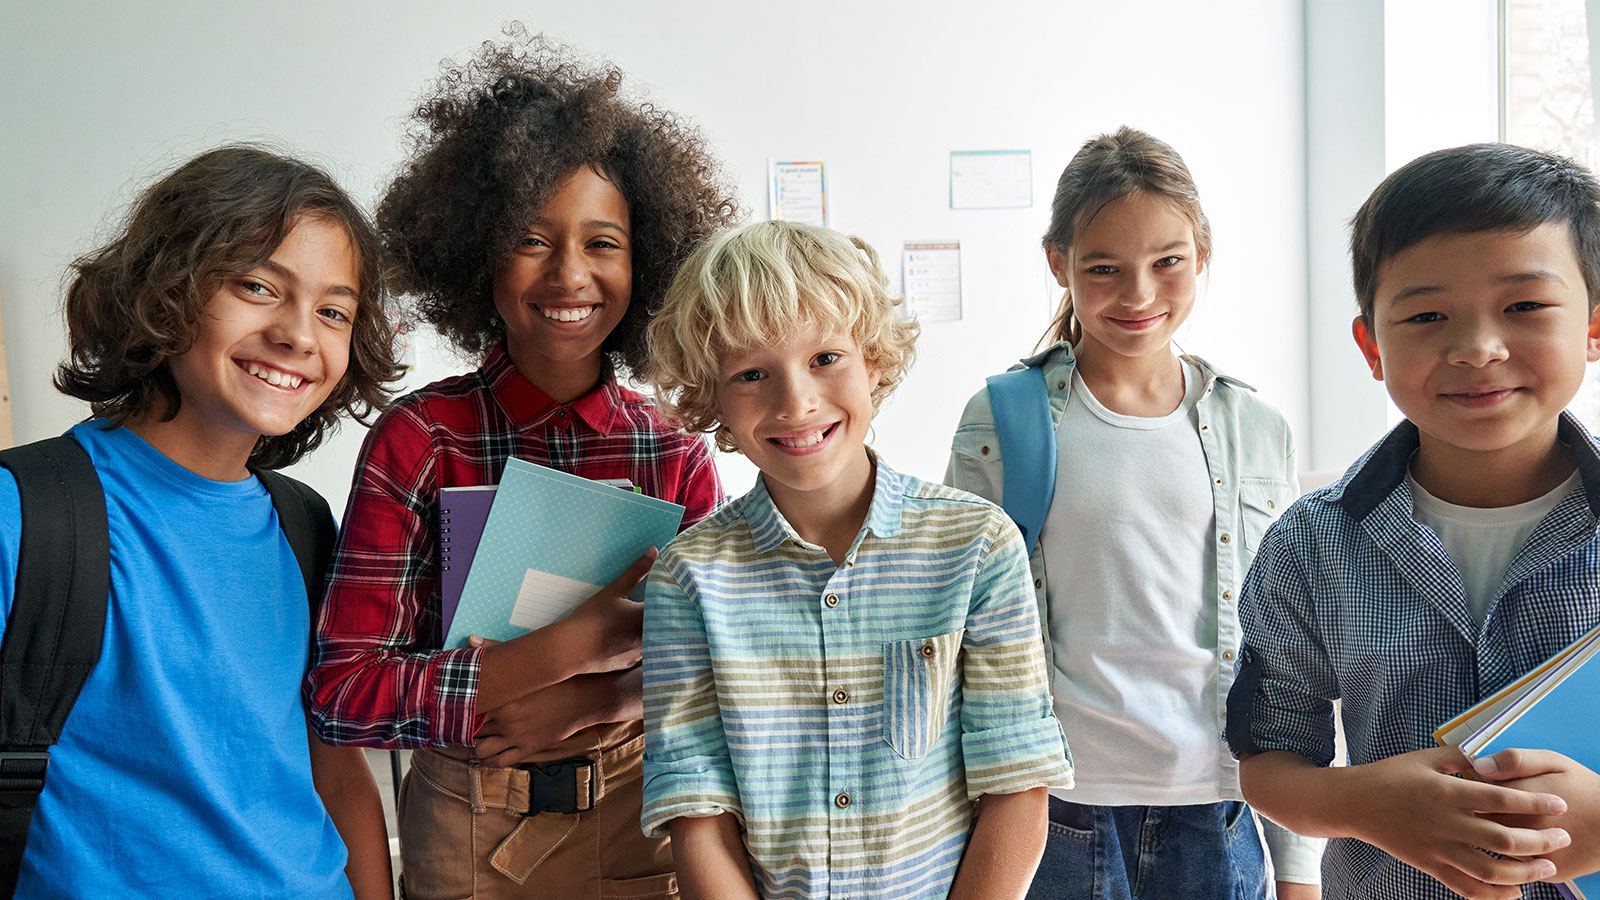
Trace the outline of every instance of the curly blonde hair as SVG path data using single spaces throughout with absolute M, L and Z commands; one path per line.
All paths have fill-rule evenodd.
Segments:
M 864 241 L 829 229 L 789 222 L 767 221 L 721 231 L 697 248 L 678 271 L 648 329 L 650 366 L 646 372 L 664 412 L 691 433 L 712 433 L 720 450 L 737 450 L 717 414 L 716 389 L 722 355 L 730 351 L 782 342 L 807 327 L 818 326 L 850 334 L 861 349 L 865 364 L 880 374 L 872 393 L 874 413 L 902 381 L 913 359 L 919 326 L 899 312 L 901 301 L 891 295 L 876 252 Z

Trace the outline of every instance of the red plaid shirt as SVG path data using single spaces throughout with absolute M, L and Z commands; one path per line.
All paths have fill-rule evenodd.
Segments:
M 647 400 L 606 377 L 597 389 L 567 405 L 557 404 L 517 372 L 502 343 L 477 372 L 439 381 L 401 399 L 378 420 L 366 439 L 358 464 L 318 623 L 313 665 L 305 685 L 317 733 L 329 743 L 412 748 L 471 744 L 474 738 L 480 649 L 442 649 L 436 498 L 441 488 L 498 483 L 508 455 L 592 478 L 626 478 L 648 495 L 685 505 L 684 529 L 711 513 L 723 496 L 705 441 L 676 431 Z

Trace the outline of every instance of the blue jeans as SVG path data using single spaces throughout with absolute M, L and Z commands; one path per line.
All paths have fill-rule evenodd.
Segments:
M 1086 806 L 1050 797 L 1047 847 L 1027 896 L 1031 900 L 1264 900 L 1274 895 L 1267 882 L 1264 855 L 1253 814 L 1245 803 L 1234 801 L 1188 806 Z

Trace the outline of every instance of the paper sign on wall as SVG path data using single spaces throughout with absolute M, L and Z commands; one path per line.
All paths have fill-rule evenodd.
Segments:
M 992 151 L 952 151 L 950 155 L 950 208 L 955 209 L 1027 208 L 1032 206 L 1031 150 L 996 150 Z
M 904 243 L 903 258 L 903 280 L 907 310 L 920 321 L 954 321 L 962 319 L 962 312 L 959 241 L 908 241 Z
M 822 161 L 785 161 L 769 160 L 769 213 L 771 219 L 804 223 L 819 226 L 827 226 L 826 187 L 824 165 Z

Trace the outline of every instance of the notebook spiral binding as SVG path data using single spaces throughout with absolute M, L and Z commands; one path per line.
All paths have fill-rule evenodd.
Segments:
M 451 530 L 447 527 L 451 521 L 449 509 L 441 509 L 440 524 L 440 544 L 441 571 L 449 571 L 451 559 L 449 544 L 450 540 L 447 536 Z

